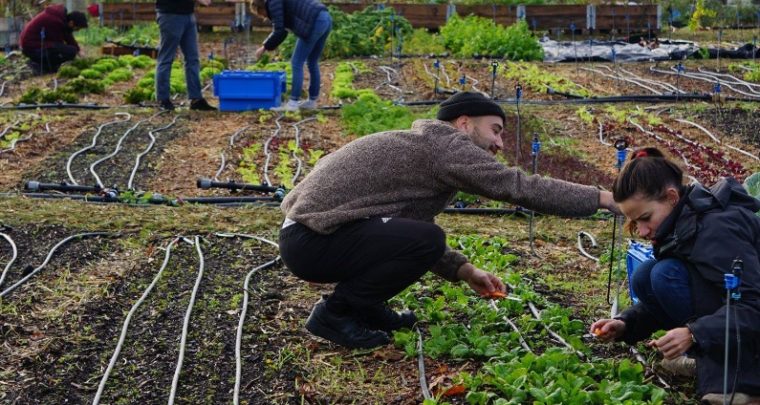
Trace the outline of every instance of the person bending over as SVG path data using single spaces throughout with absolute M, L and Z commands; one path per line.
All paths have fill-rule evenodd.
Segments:
M 272 23 L 273 31 L 265 40 L 262 46 L 255 51 L 255 56 L 257 60 L 267 51 L 275 50 L 285 39 L 289 30 L 297 36 L 296 44 L 291 58 L 292 76 L 292 82 L 290 100 L 283 106 L 275 109 L 283 111 L 295 111 L 301 109 L 316 109 L 320 91 L 320 73 L 319 60 L 332 27 L 332 19 L 326 7 L 317 0 L 251 0 L 251 6 L 253 12 L 263 18 L 269 19 Z M 310 82 L 308 90 L 308 100 L 299 103 L 304 78 L 303 71 L 304 62 L 309 68 Z
M 603 341 L 620 340 L 632 344 L 648 338 L 656 330 L 668 330 L 664 336 L 648 343 L 663 354 L 666 360 L 679 359 L 685 353 L 696 360 L 697 389 L 703 403 L 722 404 L 726 308 L 723 274 L 730 272 L 735 259 L 743 261 L 739 300 L 731 303 L 729 381 L 729 389 L 736 392 L 733 404 L 760 403 L 760 281 L 760 218 L 754 214 L 760 209 L 760 201 L 750 196 L 734 178 L 723 178 L 710 188 L 697 184 L 683 186 L 683 171 L 656 148 L 645 148 L 635 152 L 614 183 L 613 197 L 629 221 L 629 228 L 652 242 L 655 258 L 642 263 L 632 275 L 632 287 L 640 302 L 624 311 L 614 319 L 602 319 L 592 324 L 591 328 Z M 741 339 L 740 356 L 737 361 L 737 334 Z
M 65 62 L 69 61 L 82 54 L 80 47 L 73 35 L 74 31 L 88 27 L 88 22 L 86 17 L 83 13 L 76 11 L 68 13 L 66 8 L 60 4 L 55 4 L 47 7 L 33 18 L 30 22 L 25 25 L 20 35 L 19 43 L 23 53 L 29 60 L 29 67 L 37 74 L 57 72 L 60 66 Z
M 451 282 L 465 281 L 476 293 L 506 292 L 506 288 L 499 278 L 472 265 L 464 255 L 447 247 L 444 231 L 433 222 L 459 190 L 517 204 L 545 213 L 572 216 L 591 215 L 600 207 L 615 208 L 611 193 L 559 180 L 525 175 L 521 169 L 504 166 L 493 156 L 503 148 L 504 112 L 498 104 L 478 93 L 463 92 L 454 95 L 441 104 L 436 120 L 416 120 L 410 130 L 389 131 L 366 136 L 351 142 L 320 160 L 314 169 L 286 197 L 281 206 L 285 218 L 279 238 L 282 259 L 292 273 L 303 280 L 319 283 L 337 283 L 333 292 L 316 303 L 306 323 L 307 331 L 348 348 L 369 348 L 389 343 L 388 331 L 413 326 L 417 319 L 411 311 L 395 312 L 388 307 L 387 301 L 415 282 L 429 270 Z

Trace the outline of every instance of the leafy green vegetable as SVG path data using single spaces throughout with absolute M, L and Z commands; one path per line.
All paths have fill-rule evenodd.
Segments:
M 349 14 L 343 12 L 334 7 L 328 6 L 333 22 L 333 29 L 329 36 L 323 52 L 323 58 L 342 58 L 362 56 L 382 55 L 390 51 L 393 29 L 397 30 L 393 36 L 394 46 L 400 45 L 399 38 L 409 36 L 412 31 L 411 25 L 403 16 L 395 15 L 391 8 L 378 9 L 374 6 L 369 6 L 362 11 Z M 280 46 L 280 54 L 285 58 L 290 58 L 293 52 L 296 40 L 294 35 L 290 35 Z
M 441 36 L 447 49 L 451 50 L 454 55 L 460 57 L 485 56 L 502 57 L 509 60 L 522 61 L 543 60 L 543 50 L 538 41 L 529 29 L 527 23 L 521 20 L 508 27 L 497 24 L 491 19 L 476 16 L 460 17 L 454 14 L 440 30 Z

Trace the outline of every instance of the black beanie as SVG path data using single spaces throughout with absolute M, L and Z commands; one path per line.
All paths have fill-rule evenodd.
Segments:
M 490 115 L 502 117 L 503 122 L 507 120 L 504 112 L 498 104 L 480 93 L 468 92 L 460 92 L 455 94 L 440 104 L 440 108 L 437 114 L 437 119 L 444 121 L 452 121 L 463 115 L 471 116 L 473 117 Z

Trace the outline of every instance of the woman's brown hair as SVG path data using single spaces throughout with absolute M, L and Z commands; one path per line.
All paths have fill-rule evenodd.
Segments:
M 634 151 L 631 158 L 623 168 L 613 184 L 613 197 L 617 204 L 639 194 L 648 199 L 660 201 L 665 198 L 668 187 L 673 187 L 678 190 L 679 196 L 683 196 L 683 172 L 681 168 L 665 157 L 661 151 L 656 148 L 648 147 Z M 628 220 L 624 227 L 631 235 L 635 235 L 637 230 L 635 221 Z
M 682 195 L 683 185 L 683 170 L 664 156 L 662 152 L 656 148 L 650 147 L 634 151 L 631 158 L 621 171 L 613 184 L 613 199 L 619 203 L 637 194 L 649 199 L 658 200 L 665 198 L 667 187 L 675 187 Z
M 265 19 L 269 19 L 268 13 L 266 7 L 266 0 L 249 0 L 249 8 L 252 14 Z

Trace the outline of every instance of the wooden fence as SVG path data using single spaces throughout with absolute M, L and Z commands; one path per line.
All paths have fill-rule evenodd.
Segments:
M 509 25 L 520 19 L 524 19 L 533 30 L 569 29 L 574 28 L 579 31 L 585 30 L 631 32 L 660 29 L 661 10 L 658 4 L 636 5 L 528 5 L 524 6 L 484 5 L 424 4 L 393 3 L 377 4 L 366 2 L 354 2 L 352 3 L 327 3 L 345 12 L 354 12 L 371 6 L 393 8 L 396 14 L 403 16 L 416 28 L 436 29 L 444 25 L 450 16 L 454 13 L 465 16 L 470 14 L 492 19 L 498 24 Z M 195 11 L 199 26 L 228 26 L 241 25 L 250 15 L 244 3 L 226 1 L 213 3 L 209 7 L 198 6 Z M 136 2 L 134 3 L 110 3 L 102 4 L 102 16 L 104 25 L 128 26 L 135 23 L 155 20 L 155 3 Z M 267 26 L 266 22 L 254 16 L 252 26 Z

